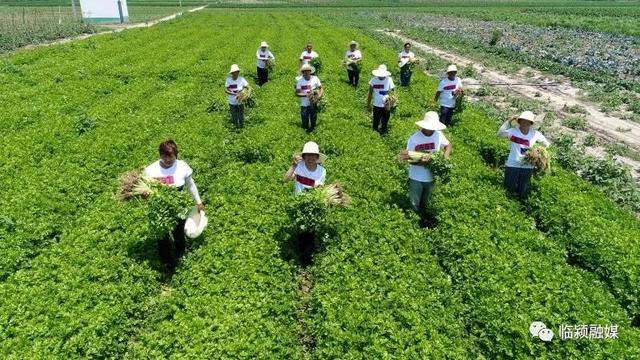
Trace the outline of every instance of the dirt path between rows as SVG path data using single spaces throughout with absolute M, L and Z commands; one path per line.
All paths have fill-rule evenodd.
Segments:
M 483 80 L 490 83 L 509 84 L 519 84 L 515 86 L 500 86 L 506 91 L 527 99 L 545 103 L 552 107 L 556 113 L 566 113 L 566 107 L 578 106 L 585 110 L 584 115 L 590 127 L 595 135 L 607 141 L 626 145 L 640 152 L 640 124 L 608 115 L 601 111 L 597 105 L 578 98 L 579 89 L 575 88 L 568 81 L 557 85 L 553 79 L 538 71 L 531 69 L 513 74 L 505 74 L 485 67 L 468 58 L 451 53 L 417 41 L 401 34 L 400 30 L 389 30 L 379 29 L 378 31 L 391 37 L 405 41 L 411 41 L 414 47 L 428 53 L 434 54 L 443 59 L 455 64 L 465 66 L 472 66 Z M 619 159 L 636 170 L 640 169 L 640 163 L 628 158 Z M 473 89 L 474 85 L 470 85 L 466 88 Z M 480 88 L 478 84 L 474 88 Z M 546 86 L 540 84 L 550 84 Z
M 112 30 L 103 31 L 66 38 L 44 43 L 28 45 L 14 51 L 29 50 L 41 47 L 63 44 L 85 39 L 95 36 L 100 35 L 117 33 L 128 29 L 143 28 L 151 27 L 159 23 L 171 20 L 183 15 L 183 12 L 179 12 L 162 18 L 150 21 L 130 24 L 102 25 L 106 27 L 112 28 Z M 196 12 L 204 9 L 209 5 L 206 5 L 187 10 L 188 13 Z

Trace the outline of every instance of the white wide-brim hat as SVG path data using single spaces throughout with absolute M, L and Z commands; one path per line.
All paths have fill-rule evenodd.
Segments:
M 391 74 L 387 69 L 386 65 L 382 64 L 378 67 L 378 68 L 372 71 L 372 74 L 377 77 L 387 77 L 391 75 Z
M 199 211 L 195 205 L 191 210 L 185 222 L 184 231 L 186 236 L 192 239 L 196 238 L 202 234 L 208 223 L 208 219 L 206 216 L 204 211 Z
M 358 43 L 354 40 L 353 40 L 349 43 L 350 47 L 352 45 L 356 45 L 357 47 Z
M 269 47 L 266 41 L 262 41 L 260 45 L 260 47 Z
M 237 64 L 233 64 L 230 69 L 229 74 L 230 74 L 234 72 L 239 72 L 240 70 L 240 69 Z
M 307 71 L 311 71 L 313 73 L 315 72 L 315 68 L 309 64 L 307 63 L 306 63 L 302 65 L 300 69 L 300 72 Z
M 519 120 L 520 119 L 531 121 L 533 123 L 537 122 L 536 121 L 536 118 L 534 113 L 530 111 L 524 111 L 519 115 L 517 119 Z
M 422 120 L 415 122 L 416 125 L 423 129 L 437 131 L 444 130 L 447 126 L 439 121 L 439 115 L 433 111 L 427 112 Z
M 305 143 L 301 152 L 296 155 L 298 155 L 302 156 L 304 154 L 315 154 L 319 156 L 317 163 L 322 163 L 327 160 L 327 156 L 321 153 L 320 153 L 318 144 L 314 142 L 310 141 L 310 142 Z
M 452 72 L 457 72 L 458 70 L 456 65 L 452 64 L 448 66 L 446 71 L 447 73 Z

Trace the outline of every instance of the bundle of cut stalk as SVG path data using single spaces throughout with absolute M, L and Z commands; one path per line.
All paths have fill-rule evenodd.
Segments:
M 345 207 L 349 205 L 351 201 L 350 196 L 345 193 L 343 188 L 340 183 L 334 183 L 334 184 L 323 186 L 317 189 L 317 190 L 321 192 L 323 198 L 326 205 L 329 206 Z
M 436 176 L 444 183 L 448 182 L 450 179 L 450 175 L 453 165 L 448 160 L 444 158 L 444 155 L 442 151 L 439 151 L 435 153 L 426 153 L 414 151 L 407 151 L 409 159 L 406 161 L 412 164 L 417 164 L 421 161 L 423 156 L 427 155 L 429 159 L 426 166 L 431 170 L 432 174 Z M 398 160 L 404 161 L 402 153 L 398 156 Z
M 395 94 L 390 94 L 386 97 L 384 106 L 387 111 L 394 110 L 397 105 L 397 95 Z
M 536 170 L 536 172 L 543 173 L 550 173 L 551 169 L 551 158 L 549 154 L 547 149 L 543 146 L 539 145 L 535 145 L 527 150 L 524 156 L 523 161 L 533 166 Z
M 138 170 L 133 170 L 122 175 L 120 179 L 120 187 L 118 193 L 118 198 L 122 200 L 129 200 L 137 197 L 146 199 L 153 195 L 155 191 L 152 186 L 157 181 L 151 178 L 144 176 L 142 172 Z
M 267 70 L 270 71 L 272 71 L 275 66 L 275 60 L 271 58 L 270 58 L 265 61 Z
M 236 100 L 237 98 L 238 102 L 243 103 L 247 102 L 251 97 L 252 92 L 250 87 L 245 87 L 236 95 Z
M 420 63 L 420 60 L 414 57 L 413 57 L 408 60 L 409 61 L 404 62 L 400 61 L 399 63 L 398 61 L 398 66 L 401 68 L 412 70 L 414 67 Z
M 317 105 L 321 102 L 322 97 L 319 90 L 317 89 L 315 89 L 309 93 L 308 96 L 307 96 L 310 102 Z
M 343 60 L 343 65 L 344 65 L 346 69 L 353 71 L 359 71 L 359 63 L 350 58 L 346 57 Z

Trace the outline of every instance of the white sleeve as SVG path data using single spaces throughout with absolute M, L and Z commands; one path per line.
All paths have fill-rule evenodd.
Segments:
M 410 137 L 407 142 L 406 149 L 408 151 L 413 151 L 415 147 L 412 141 L 412 138 Z
M 320 178 L 317 182 L 317 185 L 324 185 L 326 176 L 326 169 L 323 168 L 323 170 L 322 174 Z
M 462 82 L 460 78 L 456 78 L 457 80 L 457 87 L 460 89 L 462 89 Z
M 191 175 L 188 175 L 185 179 L 185 183 L 187 186 L 189 192 L 196 203 L 197 204 L 203 203 L 202 202 L 199 195 L 198 190 L 194 181 Z
M 304 56 L 304 52 L 302 52 L 299 58 L 301 60 L 302 60 Z
M 275 60 L 275 56 L 269 51 L 268 53 L 269 57 Z
M 538 137 L 538 141 L 540 142 L 546 147 L 550 146 L 551 144 L 542 133 L 538 132 L 537 133 Z
M 502 137 L 508 138 L 510 137 L 509 120 L 508 120 L 504 122 L 498 130 L 497 132 L 497 136 Z
M 395 85 L 393 80 L 390 76 L 389 79 L 389 90 L 391 90 L 395 88 Z
M 249 85 L 249 84 L 245 78 L 244 77 L 242 83 L 243 87 L 248 87 Z
M 256 52 L 256 55 L 257 59 L 260 59 L 260 52 L 259 48 Z
M 374 78 L 371 78 L 368 84 L 369 84 L 370 87 L 374 86 L 373 85 Z
M 449 140 L 446 137 L 441 131 L 439 134 L 440 138 L 441 136 L 440 145 L 441 145 L 440 147 L 442 148 L 450 144 Z
M 437 90 L 439 92 L 445 91 L 444 90 L 444 82 L 442 79 L 439 83 Z
M 315 77 L 316 81 L 315 80 L 317 87 L 321 87 L 322 85 L 320 79 L 317 77 Z

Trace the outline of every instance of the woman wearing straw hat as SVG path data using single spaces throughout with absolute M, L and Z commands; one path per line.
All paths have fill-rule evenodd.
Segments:
M 275 60 L 275 56 L 270 52 L 267 42 L 262 41 L 259 48 L 256 53 L 257 61 L 257 76 L 258 80 L 257 82 L 258 86 L 262 86 L 264 83 L 268 82 L 268 72 L 269 74 L 268 64 L 273 62 Z
M 367 110 L 372 112 L 372 123 L 373 129 L 383 135 L 387 132 L 388 123 L 390 116 L 390 109 L 385 108 L 385 104 L 389 96 L 391 91 L 395 89 L 395 85 L 391 77 L 391 73 L 388 71 L 386 66 L 383 64 L 376 69 L 372 71 L 373 77 L 369 83 L 369 90 L 367 100 Z M 373 109 L 371 105 L 373 98 Z
M 504 184 L 507 189 L 521 198 L 526 197 L 530 178 L 534 170 L 533 166 L 524 162 L 524 155 L 534 144 L 539 143 L 546 147 L 550 145 L 550 143 L 543 134 L 531 127 L 536 121 L 534 113 L 530 111 L 524 111 L 516 118 L 517 126 L 511 127 L 511 121 L 505 121 L 499 129 L 496 135 L 509 139 L 511 144 L 509 156 L 505 164 Z
M 301 54 L 299 59 L 300 63 L 300 67 L 301 66 L 305 64 L 309 64 L 315 59 L 319 57 L 319 55 L 315 50 L 314 52 L 312 43 L 307 43 L 305 48 Z M 314 68 L 314 72 L 315 74 L 315 70 Z
M 308 142 L 304 144 L 302 152 L 294 156 L 291 167 L 287 171 L 284 176 L 284 182 L 295 180 L 295 184 L 294 189 L 296 194 L 302 193 L 303 191 L 323 185 L 325 181 L 326 171 L 324 167 L 320 165 L 326 160 L 326 156 L 319 152 L 319 146 L 314 142 Z
M 177 159 L 178 153 L 178 146 L 173 140 L 169 139 L 162 142 L 159 146 L 159 160 L 151 164 L 144 169 L 144 175 L 148 177 L 153 178 L 168 186 L 173 187 L 180 191 L 186 186 L 194 200 L 199 211 L 204 211 L 204 205 L 199 196 L 198 190 L 192 176 L 193 171 L 186 162 Z M 185 222 L 182 221 L 173 229 L 171 234 L 167 234 L 162 238 L 158 240 L 158 249 L 161 260 L 166 264 L 174 264 L 176 258 L 180 257 L 185 248 L 184 228 Z M 172 254 L 171 247 L 171 240 L 172 236 L 175 247 L 175 254 Z
M 409 86 L 411 78 L 412 73 L 411 68 L 411 62 L 415 62 L 415 54 L 411 50 L 412 45 L 410 42 L 406 42 L 403 47 L 403 49 L 398 55 L 398 65 L 400 68 L 400 74 L 401 86 Z
M 302 75 L 296 78 L 295 93 L 300 99 L 301 107 L 301 117 L 302 127 L 311 133 L 315 128 L 317 119 L 317 106 L 316 99 L 320 99 L 324 95 L 324 90 L 320 81 L 317 76 L 313 75 L 314 70 L 312 66 L 308 64 L 303 64 L 300 70 Z
M 349 45 L 349 49 L 345 55 L 345 62 L 347 69 L 349 84 L 353 86 L 353 87 L 357 87 L 359 82 L 360 68 L 360 62 L 362 59 L 362 54 L 358 47 L 358 43 L 355 41 L 351 41 Z
M 231 117 L 234 124 L 239 128 L 243 126 L 244 118 L 244 106 L 238 99 L 238 95 L 246 88 L 250 91 L 248 82 L 241 76 L 239 76 L 240 70 L 237 64 L 233 64 L 229 72 L 230 75 L 226 78 L 225 85 L 225 91 L 227 94 Z
M 456 65 L 452 64 L 448 66 L 446 72 L 448 76 L 440 81 L 434 100 L 440 102 L 440 117 L 445 125 L 450 126 L 452 118 L 456 105 L 457 97 L 463 92 L 462 88 L 462 84 L 459 78 L 456 77 L 457 71 Z
M 403 160 L 410 160 L 408 151 L 422 152 L 424 154 L 420 160 L 409 165 L 409 197 L 413 210 L 419 213 L 421 220 L 421 226 L 427 226 L 426 208 L 434 188 L 434 178 L 432 173 L 427 166 L 430 160 L 430 155 L 443 149 L 445 159 L 449 158 L 452 149 L 452 145 L 441 131 L 447 127 L 439 121 L 438 113 L 430 111 L 425 114 L 423 119 L 415 123 L 420 129 L 409 137 L 406 149 L 400 153 Z

